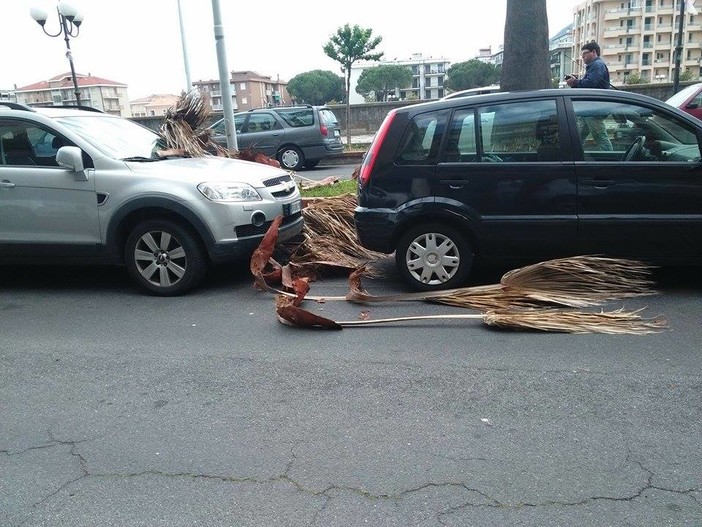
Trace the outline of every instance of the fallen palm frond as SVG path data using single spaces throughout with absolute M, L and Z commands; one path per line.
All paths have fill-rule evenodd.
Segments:
M 656 294 L 652 288 L 653 282 L 648 278 L 654 267 L 638 261 L 608 258 L 596 256 L 578 256 L 551 260 L 516 269 L 505 274 L 499 284 L 459 288 L 448 290 L 384 296 L 371 295 L 361 287 L 362 267 L 349 276 L 350 291 L 345 299 L 358 303 L 420 300 L 467 308 L 486 310 L 520 307 L 524 308 L 541 306 L 545 304 L 572 307 L 583 307 L 597 305 L 605 301 Z
M 350 195 L 339 196 L 310 201 L 303 209 L 303 215 L 305 223 L 303 231 L 303 241 L 295 248 L 290 257 L 290 261 L 295 263 L 330 262 L 334 262 L 345 267 L 354 268 L 370 263 L 368 273 L 373 276 L 380 276 L 380 271 L 372 266 L 372 262 L 388 257 L 386 255 L 365 249 L 360 245 L 356 237 L 353 219 L 353 213 L 356 201 L 355 196 Z
M 165 121 L 161 128 L 160 132 L 166 143 L 167 149 L 180 150 L 186 155 L 193 157 L 201 157 L 208 154 L 207 147 L 209 140 L 209 134 L 203 135 L 204 126 L 209 116 L 209 110 L 206 103 L 197 90 L 192 90 L 179 99 L 177 104 L 167 110 Z
M 654 267 L 639 261 L 595 256 L 578 256 L 566 258 L 555 259 L 516 269 L 505 274 L 500 281 L 505 290 L 526 296 L 537 301 L 576 307 L 595 305 L 604 301 L 656 294 L 652 288 L 654 284 L 649 278 Z
M 667 323 L 663 317 L 644 319 L 638 314 L 643 310 L 627 311 L 622 309 L 606 312 L 588 312 L 553 309 L 530 309 L 528 310 L 500 311 L 491 311 L 481 314 L 458 314 L 414 316 L 379 319 L 365 319 L 349 321 L 335 321 L 338 326 L 347 327 L 427 320 L 451 320 L 480 319 L 487 325 L 506 329 L 569 333 L 576 334 L 592 333 L 615 334 L 634 334 L 639 335 L 657 333 L 666 329 Z
M 287 325 L 305 328 L 341 329 L 349 326 L 372 325 L 409 321 L 449 319 L 479 319 L 489 326 L 514 329 L 575 333 L 644 334 L 659 332 L 667 327 L 664 318 L 644 319 L 640 315 L 641 310 L 631 311 L 619 310 L 595 313 L 560 309 L 538 309 L 534 307 L 546 304 L 589 306 L 608 300 L 652 293 L 651 282 L 647 277 L 653 268 L 636 261 L 586 256 L 547 261 L 506 273 L 499 284 L 447 291 L 378 297 L 368 294 L 360 283 L 365 271 L 363 267 L 357 269 L 349 276 L 350 292 L 346 297 L 315 298 L 319 300 L 344 299 L 359 302 L 418 299 L 436 301 L 467 307 L 481 306 L 485 313 L 469 315 L 436 315 L 401 317 L 374 320 L 336 321 L 314 314 L 300 307 L 309 292 L 310 268 L 305 269 L 306 277 L 294 274 L 304 268 L 304 264 L 281 266 L 272 257 L 283 216 L 277 216 L 250 260 L 250 268 L 257 286 L 263 290 L 278 294 L 276 301 L 276 313 L 279 321 Z M 272 276 L 280 280 L 287 291 L 280 291 L 269 285 L 267 278 Z

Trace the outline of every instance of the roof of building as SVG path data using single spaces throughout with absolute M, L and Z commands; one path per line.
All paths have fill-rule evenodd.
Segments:
M 67 72 L 53 77 L 49 79 L 15 89 L 16 92 L 49 90 L 53 89 L 72 88 L 73 84 L 71 73 Z M 106 86 L 127 87 L 126 84 L 110 80 L 95 76 L 89 73 L 88 75 L 76 73 L 76 79 L 79 87 L 100 86 Z
M 153 94 L 146 97 L 141 98 L 130 101 L 130 105 L 156 106 L 167 105 L 172 105 L 179 100 L 179 96 L 171 94 Z

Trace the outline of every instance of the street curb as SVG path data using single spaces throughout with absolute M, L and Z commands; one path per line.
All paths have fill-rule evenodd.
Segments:
M 351 164 L 360 164 L 365 153 L 366 152 L 346 152 L 336 156 L 323 158 L 320 162 L 320 166 L 346 165 Z

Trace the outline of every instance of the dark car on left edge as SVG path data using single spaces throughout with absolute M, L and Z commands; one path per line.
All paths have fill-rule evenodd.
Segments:
M 423 291 L 461 286 L 468 276 L 475 261 L 505 260 L 532 261 L 582 254 L 600 254 L 637 258 L 660 263 L 702 263 L 702 164 L 700 154 L 702 121 L 653 98 L 617 90 L 563 89 L 481 95 L 424 103 L 391 110 L 378 131 L 360 166 L 355 226 L 362 247 L 395 255 L 399 272 L 409 286 Z

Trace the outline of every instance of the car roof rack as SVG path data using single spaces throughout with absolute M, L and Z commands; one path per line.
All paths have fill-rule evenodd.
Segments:
M 53 105 L 49 106 L 44 106 L 41 108 L 47 108 L 51 109 L 55 108 L 64 109 L 70 109 L 87 111 L 100 113 L 104 113 L 103 111 L 97 108 L 92 107 L 88 106 L 66 105 Z
M 25 105 L 25 104 L 7 101 L 0 101 L 0 106 L 4 106 L 10 109 L 19 110 L 31 111 L 35 111 L 34 109 L 29 106 Z
M 70 109 L 87 111 L 91 112 L 104 113 L 103 111 L 97 108 L 87 106 L 65 105 L 52 105 L 48 106 L 39 106 L 36 108 L 49 108 Z M 29 106 L 25 104 L 7 101 L 0 101 L 0 106 L 4 106 L 10 109 L 36 112 L 35 107 Z

